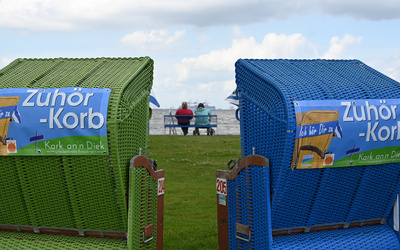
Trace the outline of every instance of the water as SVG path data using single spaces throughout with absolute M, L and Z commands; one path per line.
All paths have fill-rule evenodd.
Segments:
M 218 122 L 218 126 L 215 130 L 217 135 L 240 135 L 240 123 L 236 120 L 235 115 L 235 110 L 214 110 L 210 113 L 213 115 L 217 115 Z M 164 128 L 164 115 L 169 115 L 170 110 L 160 109 L 154 109 L 153 112 L 152 117 L 150 121 L 150 135 L 158 135 L 169 134 L 169 130 Z M 182 132 L 180 128 L 176 129 L 178 135 L 182 135 Z M 194 128 L 189 128 L 189 135 L 192 135 Z M 200 130 L 201 134 L 206 134 L 205 130 Z M 171 110 L 171 114 L 175 114 L 176 110 Z

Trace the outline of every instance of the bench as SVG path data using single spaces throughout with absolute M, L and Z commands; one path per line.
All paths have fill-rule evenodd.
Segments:
M 218 121 L 217 115 L 195 115 L 191 116 L 173 115 L 164 115 L 164 129 L 168 128 L 169 130 L 169 134 L 177 134 L 176 129 L 177 128 L 187 127 L 190 128 L 207 129 L 207 132 L 210 128 L 210 132 L 207 133 L 207 135 L 214 135 L 216 131 L 212 128 L 217 128 L 217 119 Z M 202 119 L 206 118 L 209 122 L 208 124 L 204 125 L 196 125 L 196 119 L 199 119 L 198 118 Z M 178 124 L 178 119 L 180 118 L 187 119 L 189 120 L 190 124 L 186 125 L 184 125 Z M 192 135 L 197 135 L 196 130 L 194 130 Z M 191 118 L 191 120 L 190 120 L 187 118 Z
M 156 164 L 141 153 L 146 151 L 147 145 L 149 109 L 149 95 L 152 83 L 153 61 L 147 57 L 142 58 L 46 59 L 18 59 L 0 71 L 0 96 L 18 96 L 22 98 L 14 108 L 16 114 L 6 116 L 13 121 L 1 134 L 6 141 L 7 155 L 0 155 L 0 246 L 6 249 L 162 249 L 163 233 L 164 171 L 156 169 Z
M 236 79 L 240 110 L 241 142 L 242 157 L 239 161 L 228 164 L 228 170 L 218 171 L 216 176 L 219 244 L 219 249 L 400 249 L 398 194 L 400 190 L 400 165 L 398 157 L 389 158 L 389 152 L 399 150 L 398 141 L 388 139 L 381 142 L 370 139 L 367 144 L 365 136 L 370 122 L 374 125 L 378 116 L 387 115 L 377 111 L 388 110 L 389 106 L 396 107 L 400 106 L 400 84 L 357 60 L 256 60 L 249 59 L 236 61 Z M 367 105 L 366 114 L 372 116 L 371 120 L 357 121 L 355 117 L 360 115 Z M 397 119 L 385 119 L 386 124 L 381 123 L 377 129 L 383 131 L 380 126 L 396 126 Z

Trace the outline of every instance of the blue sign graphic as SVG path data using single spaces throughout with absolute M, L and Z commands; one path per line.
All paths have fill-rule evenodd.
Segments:
M 110 93 L 112 89 L 79 88 L 76 87 L 72 88 L 32 89 L 29 88 L 13 89 L 0 89 L 0 126 L 8 125 L 7 131 L 0 135 L 6 140 L 15 140 L 18 148 L 16 155 L 85 155 L 108 154 L 107 133 L 107 112 Z
M 312 164 L 312 168 L 335 167 L 382 164 L 387 163 L 400 162 L 400 99 L 392 99 L 380 100 L 371 99 L 367 100 L 333 100 L 299 101 L 294 102 L 295 109 L 297 120 L 296 134 L 297 146 L 294 153 L 293 167 L 306 168 L 308 166 L 301 166 L 302 162 L 310 165 L 310 155 L 313 155 L 314 161 L 320 161 L 320 163 Z M 326 154 L 334 157 L 329 159 L 329 163 L 326 162 Z M 308 150 L 304 150 L 304 146 L 308 146 Z M 320 150 L 324 152 L 318 154 Z M 334 163 L 330 162 L 334 158 Z

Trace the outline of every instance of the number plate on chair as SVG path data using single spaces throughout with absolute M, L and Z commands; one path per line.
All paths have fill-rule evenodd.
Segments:
M 216 186 L 217 194 L 223 195 L 227 195 L 227 181 L 226 179 L 218 178 L 216 180 Z
M 158 178 L 158 196 L 163 195 L 164 193 L 165 187 L 165 183 L 164 178 L 160 178 L 159 180 Z

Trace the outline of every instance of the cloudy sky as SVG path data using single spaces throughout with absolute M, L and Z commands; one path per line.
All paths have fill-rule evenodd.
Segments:
M 396 0 L 205 0 L 150 0 L 144 1 L 128 0 L 0 0 L 0 68 L 17 58 L 94 57 L 130 57 L 149 56 L 155 60 L 154 91 L 156 96 L 163 108 L 178 107 L 182 101 L 206 101 L 220 108 L 229 108 L 229 104 L 224 100 L 235 88 L 234 62 L 240 58 L 297 58 L 358 59 L 396 80 L 400 81 L 400 1 Z

